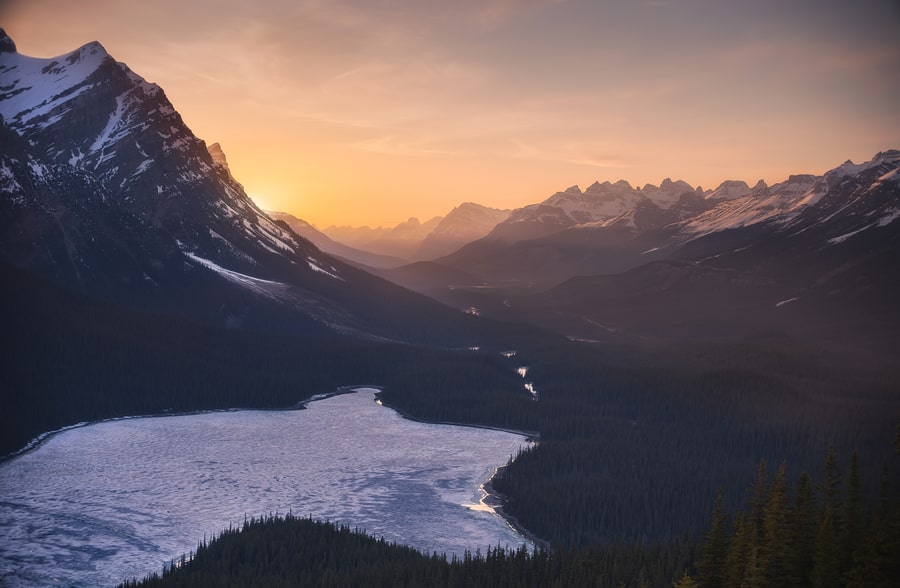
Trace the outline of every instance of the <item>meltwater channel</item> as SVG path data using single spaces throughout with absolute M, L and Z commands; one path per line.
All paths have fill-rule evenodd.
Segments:
M 482 484 L 527 442 L 524 436 L 502 431 L 410 421 L 374 401 L 376 391 L 368 388 L 309 403 L 307 410 L 219 412 L 181 416 L 122 419 L 71 429 L 49 438 L 36 449 L 0 465 L 0 585 L 13 587 L 60 586 L 106 586 L 161 570 L 162 565 L 194 549 L 202 538 L 210 538 L 226 527 L 240 525 L 246 517 L 287 512 L 348 525 L 425 552 L 456 554 L 499 545 L 515 548 L 528 543 L 497 514 L 480 506 Z

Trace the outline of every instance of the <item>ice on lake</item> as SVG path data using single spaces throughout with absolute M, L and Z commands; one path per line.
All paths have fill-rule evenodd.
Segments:
M 481 484 L 527 442 L 524 437 L 504 431 L 412 422 L 375 403 L 373 389 L 310 403 L 307 410 L 222 412 L 159 418 L 136 418 L 99 423 L 55 435 L 33 451 L 0 465 L 0 586 L 103 586 L 160 570 L 164 564 L 196 548 L 198 541 L 252 516 L 286 512 L 344 524 L 429 553 L 459 554 L 498 545 L 517 547 L 527 542 L 496 514 L 477 507 Z

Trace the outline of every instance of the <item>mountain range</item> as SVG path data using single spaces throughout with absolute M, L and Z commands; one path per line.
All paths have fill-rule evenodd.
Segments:
M 19 54 L 11 37 L 0 31 L 0 190 L 0 257 L 4 262 L 39 274 L 79 293 L 143 311 L 168 313 L 215 326 L 300 334 L 339 333 L 382 339 L 473 345 L 468 328 L 451 309 L 359 270 L 327 254 L 279 220 L 274 220 L 256 206 L 231 174 L 220 147 L 209 147 L 192 133 L 159 86 L 146 82 L 95 42 L 53 59 L 34 58 Z
M 493 208 L 472 202 L 464 202 L 442 217 L 435 217 L 422 224 L 415 216 L 393 227 L 371 227 L 329 226 L 322 232 L 334 240 L 359 250 L 381 255 L 386 255 L 411 261 L 423 261 L 449 254 L 463 246 L 486 235 L 500 223 L 507 219 L 511 211 Z M 384 268 L 396 267 L 400 265 L 369 264 Z M 361 263 L 367 263 L 361 259 L 351 258 Z M 324 250 L 332 252 L 324 246 Z
M 585 192 L 574 186 L 539 203 L 515 210 L 486 236 L 424 267 L 420 263 L 382 274 L 462 309 L 475 308 L 483 315 L 530 321 L 572 336 L 596 339 L 620 338 L 733 336 L 771 329 L 868 349 L 889 358 L 886 345 L 900 331 L 897 307 L 889 295 L 900 283 L 900 152 L 887 150 L 862 163 L 845 162 L 822 175 L 794 175 L 772 186 L 730 180 L 709 191 L 678 181 L 665 180 L 658 186 L 633 187 L 625 181 L 592 184 Z M 461 283 L 459 273 L 464 271 L 470 280 Z
M 623 180 L 568 188 L 538 203 L 507 212 L 468 202 L 423 224 L 414 218 L 390 229 L 328 227 L 324 232 L 291 215 L 260 211 L 231 173 L 220 145 L 208 145 L 191 132 L 161 88 L 144 80 L 94 42 L 57 58 L 41 59 L 20 55 L 5 32 L 0 37 L 0 189 L 0 256 L 5 263 L 34 272 L 82 294 L 124 306 L 172 314 L 214 326 L 291 333 L 340 333 L 378 339 L 470 345 L 484 326 L 469 315 L 533 323 L 571 337 L 588 339 L 740 336 L 767 329 L 849 342 L 865 337 L 868 350 L 895 340 L 898 310 L 888 294 L 900 283 L 897 220 L 900 216 L 900 151 L 887 150 L 862 163 L 845 162 L 822 175 L 799 174 L 773 185 L 732 180 L 708 191 L 676 179 L 635 187 Z

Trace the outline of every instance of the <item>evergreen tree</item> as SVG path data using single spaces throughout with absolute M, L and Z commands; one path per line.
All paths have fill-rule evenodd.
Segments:
M 735 516 L 733 534 L 726 559 L 726 586 L 738 587 L 742 584 L 750 557 L 750 551 L 752 547 L 752 535 L 753 529 L 746 513 L 738 512 Z
M 811 479 L 807 473 L 803 472 L 799 478 L 794 505 L 790 512 L 790 542 L 793 560 L 789 568 L 790 575 L 789 584 L 801 588 L 809 587 L 813 564 L 815 539 L 817 533 L 819 521 Z
M 760 550 L 761 560 L 760 564 L 767 586 L 784 586 L 788 584 L 790 564 L 792 560 L 791 550 L 792 546 L 788 534 L 788 507 L 786 473 L 786 465 L 782 464 L 774 477 L 765 510 L 763 525 L 763 542 Z
M 697 588 L 701 585 L 696 581 L 688 574 L 687 570 L 685 570 L 682 577 L 678 581 L 673 584 L 674 588 Z
M 850 468 L 847 481 L 847 490 L 843 508 L 841 539 L 841 568 L 846 574 L 852 566 L 854 552 L 860 542 L 863 529 L 862 514 L 862 503 L 858 458 L 856 451 L 854 450 L 851 457 Z
M 811 583 L 814 588 L 837 588 L 841 583 L 837 526 L 835 520 L 833 506 L 826 501 L 816 539 Z
M 704 588 L 712 588 L 725 585 L 726 561 L 728 553 L 728 523 L 724 505 L 724 495 L 721 488 L 716 498 L 709 531 L 705 534 L 703 544 L 701 548 L 701 558 L 698 564 L 699 575 L 696 584 Z

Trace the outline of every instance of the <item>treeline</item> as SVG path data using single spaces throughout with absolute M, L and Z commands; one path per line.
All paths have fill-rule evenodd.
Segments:
M 412 418 L 435 422 L 447 422 L 484 425 L 533 432 L 537 432 L 540 425 L 539 406 L 525 389 L 523 379 L 497 354 L 441 351 L 423 355 L 422 360 L 395 365 L 383 376 L 385 385 L 381 398 L 385 404 Z
M 886 470 L 882 477 L 878 500 L 871 509 L 865 505 L 857 455 L 854 451 L 848 471 L 842 473 L 835 452 L 830 451 L 825 464 L 823 481 L 816 487 L 806 472 L 802 472 L 795 484 L 789 484 L 785 463 L 780 466 L 770 481 L 766 463 L 760 463 L 756 482 L 751 487 L 746 506 L 732 517 L 727 516 L 722 493 L 717 498 L 709 530 L 705 534 L 696 567 L 696 581 L 685 574 L 681 586 L 720 587 L 851 587 L 868 588 L 896 586 L 900 575 L 900 506 L 891 492 Z
M 854 372 L 816 352 L 776 336 L 726 344 L 684 344 L 671 348 L 629 350 L 576 344 L 524 351 L 517 360 L 525 363 L 540 393 L 540 443 L 517 456 L 494 481 L 494 487 L 507 498 L 505 509 L 531 531 L 558 547 L 574 547 L 623 541 L 660 541 L 703 532 L 702 520 L 712 508 L 716 489 L 721 487 L 729 504 L 740 504 L 748 471 L 753 470 L 761 457 L 772 463 L 788 462 L 812 472 L 830 443 L 845 456 L 855 447 L 865 459 L 858 464 L 867 476 L 878 475 L 886 462 L 900 405 L 897 379 Z M 874 489 L 865 498 L 874 499 Z
M 673 569 L 685 569 L 691 557 L 692 545 L 686 542 L 669 545 L 626 545 L 603 549 L 528 552 L 525 548 L 514 550 L 492 548 L 449 559 L 442 554 L 423 554 L 411 548 L 385 542 L 348 528 L 287 515 L 283 517 L 266 517 L 245 522 L 241 529 L 228 529 L 209 542 L 202 542 L 192 556 L 184 557 L 141 581 L 127 581 L 119 588 L 194 587 L 370 587 L 401 588 L 407 587 L 466 588 L 471 586 L 505 588 L 558 588 L 637 586 L 671 586 Z
M 266 334 L 213 328 L 172 317 L 139 312 L 82 297 L 8 266 L 0 266 L 5 284 L 15 284 L 0 291 L 0 339 L 4 353 L 0 392 L 0 457 L 17 450 L 42 433 L 81 422 L 130 415 L 186 412 L 222 408 L 287 408 L 318 393 L 328 393 L 345 384 L 384 384 L 389 398 L 404 397 L 411 406 L 402 408 L 420 418 L 520 427 L 535 424 L 534 407 L 528 405 L 528 395 L 499 354 L 437 349 L 317 333 L 309 337 Z

